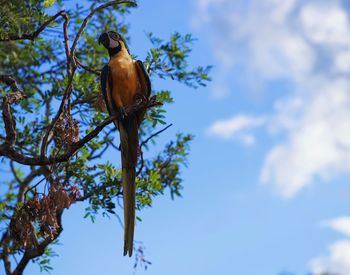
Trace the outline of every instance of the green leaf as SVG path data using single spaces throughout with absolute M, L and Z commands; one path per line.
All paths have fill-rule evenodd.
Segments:
M 45 7 L 43 8 L 46 8 L 50 7 L 56 3 L 56 0 L 44 0 L 43 6 Z

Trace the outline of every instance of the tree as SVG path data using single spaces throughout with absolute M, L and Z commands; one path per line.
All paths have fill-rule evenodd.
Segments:
M 0 253 L 7 275 L 22 274 L 28 263 L 35 260 L 46 271 L 51 270 L 50 259 L 53 253 L 50 245 L 56 242 L 64 226 L 61 222 L 62 213 L 74 203 L 85 201 L 89 203 L 85 216 L 93 221 L 96 214 L 118 215 L 119 209 L 116 202 L 122 198 L 121 185 L 121 172 L 117 163 L 109 163 L 103 158 L 108 150 L 119 151 L 116 131 L 111 122 L 116 118 L 107 115 L 100 91 L 99 82 L 100 68 L 109 61 L 104 48 L 96 43 L 96 36 L 106 29 L 117 29 L 129 41 L 126 17 L 132 7 L 136 6 L 136 2 L 123 0 L 107 1 L 88 1 L 89 9 L 77 4 L 74 9 L 67 11 L 61 10 L 54 15 L 47 15 L 48 7 L 54 5 L 61 8 L 61 1 L 50 0 L 34 1 L 1 1 L 0 21 L 0 74 L 2 110 L 0 137 L 1 171 L 10 170 L 10 175 L 3 176 L 1 181 L 0 214 L 1 232 Z M 137 207 L 139 211 L 152 204 L 152 200 L 168 190 L 173 198 L 181 195 L 182 183 L 180 172 L 182 166 L 186 164 L 189 143 L 193 137 L 188 134 L 180 133 L 163 148 L 161 152 L 145 159 L 142 152 L 156 146 L 154 138 L 169 127 L 159 128 L 165 123 L 166 105 L 174 102 L 170 91 L 153 89 L 152 99 L 142 100 L 126 111 L 131 112 L 137 108 L 149 109 L 140 131 L 140 155 L 137 171 Z M 167 42 L 149 33 L 148 38 L 153 46 L 148 52 L 144 63 L 152 79 L 160 78 L 175 80 L 195 88 L 207 84 L 210 67 L 189 68 L 187 61 L 194 40 L 191 35 L 173 34 Z M 17 255 L 18 261 L 10 260 Z

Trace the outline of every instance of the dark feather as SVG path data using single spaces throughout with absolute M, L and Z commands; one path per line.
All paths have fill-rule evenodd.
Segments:
M 112 89 L 112 81 L 110 80 L 109 71 L 109 66 L 108 64 L 104 66 L 101 72 L 101 76 L 100 79 L 102 92 L 103 98 L 105 102 L 108 112 L 111 116 L 116 114 L 119 112 L 118 111 L 113 100 L 112 100 L 110 92 Z M 118 128 L 118 126 L 117 121 L 114 121 L 115 126 Z M 109 89 L 107 89 L 107 82 L 109 82 Z
M 137 64 L 138 64 L 140 68 L 143 73 L 143 77 L 146 81 L 147 85 L 147 96 L 150 96 L 151 92 L 151 82 L 148 74 L 146 70 L 142 61 L 138 60 L 137 59 Z

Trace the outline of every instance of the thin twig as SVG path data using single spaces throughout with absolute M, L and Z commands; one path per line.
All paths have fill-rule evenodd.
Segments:
M 88 22 L 92 17 L 95 13 L 101 10 L 114 5 L 125 4 L 129 4 L 135 6 L 137 5 L 135 1 L 117 0 L 115 1 L 111 1 L 107 3 L 103 4 L 92 10 L 84 20 L 80 27 L 78 32 L 74 40 L 71 49 L 71 53 L 73 57 L 75 55 L 75 51 L 79 40 Z
M 39 35 L 48 25 L 59 17 L 65 15 L 65 11 L 63 10 L 62 10 L 58 12 L 58 13 L 51 17 L 40 26 L 37 30 L 32 33 L 28 34 L 17 35 L 9 35 L 8 37 L 0 39 L 0 41 L 7 41 L 26 40 L 35 40 Z
M 91 192 L 84 192 L 84 195 L 76 199 L 78 200 L 75 201 L 84 201 L 89 198 L 96 194 L 98 194 L 102 191 L 106 189 L 108 187 L 114 187 L 116 186 L 115 182 L 110 182 L 109 184 L 105 185 L 98 186 L 94 188 L 93 188 Z M 119 191 L 114 195 L 117 197 L 123 194 L 121 191 Z M 121 186 L 121 182 L 118 182 L 118 185 Z
M 140 153 L 141 165 L 138 170 L 136 174 L 138 176 L 141 172 L 144 167 L 145 163 L 143 155 L 142 147 L 145 145 L 154 137 L 165 131 L 173 125 L 174 124 L 170 124 L 161 130 L 153 134 L 145 140 L 140 144 Z
M 68 83 L 65 90 L 64 95 L 62 100 L 58 111 L 55 117 L 49 126 L 47 131 L 43 139 L 41 147 L 41 156 L 42 158 L 46 156 L 46 153 L 48 141 L 50 134 L 61 115 L 63 111 L 66 104 L 66 102 L 70 97 L 71 92 L 73 88 L 73 78 L 75 70 L 75 68 L 72 68 L 72 57 L 71 52 L 69 48 L 68 42 L 69 40 L 68 33 L 68 29 L 69 19 L 65 12 L 63 11 L 61 15 L 64 19 L 65 21 L 63 25 L 64 38 L 64 42 L 67 62 L 67 67 Z
M 66 13 L 63 13 L 62 16 L 63 17 L 65 21 L 63 25 L 64 40 L 65 50 L 67 62 L 67 74 L 70 75 L 71 71 L 71 55 L 68 42 L 69 41 L 68 30 L 69 18 Z
M 173 126 L 173 124 L 169 124 L 169 125 L 157 132 L 153 134 L 141 143 L 140 147 L 144 146 L 145 145 L 154 137 L 165 131 L 172 126 Z
M 101 71 L 100 70 L 96 70 L 89 67 L 83 64 L 79 61 L 77 57 L 74 57 L 76 64 L 80 67 L 89 72 L 98 76 L 102 75 L 101 74 Z
M 26 195 L 28 191 L 28 187 L 31 182 L 37 177 L 41 175 L 45 170 L 44 167 L 41 167 L 37 169 L 32 169 L 32 170 L 29 175 L 24 178 L 19 188 L 18 194 L 17 197 L 17 202 L 24 202 Z
M 18 176 L 14 166 L 14 163 L 11 159 L 10 163 L 10 167 L 13 175 L 15 179 L 19 184 L 20 186 L 23 182 Z
M 54 127 L 57 122 L 61 116 L 66 105 L 66 102 L 70 95 L 73 88 L 73 75 L 75 70 L 74 68 L 71 77 L 69 78 L 67 86 L 65 90 L 64 95 L 62 100 L 58 111 L 55 117 L 48 127 L 48 129 L 43 139 L 41 147 L 41 158 L 45 158 L 46 157 L 46 153 L 48 141 L 50 134 Z

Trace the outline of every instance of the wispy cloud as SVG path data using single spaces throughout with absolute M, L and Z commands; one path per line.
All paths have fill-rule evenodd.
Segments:
M 264 124 L 265 120 L 259 117 L 253 117 L 245 115 L 238 115 L 228 119 L 219 120 L 215 122 L 207 129 L 207 133 L 212 136 L 214 136 L 226 140 L 237 139 L 243 142 L 244 144 L 249 145 L 254 144 L 255 140 L 254 136 L 249 133 L 249 129 L 250 130 L 256 127 Z
M 321 223 L 321 226 L 330 228 L 343 234 L 350 238 L 350 217 L 348 216 L 342 216 L 329 220 L 325 221 Z
M 278 0 L 197 0 L 198 8 L 197 26 L 205 27 L 214 42 L 213 51 L 221 67 L 220 86 L 224 82 L 229 87 L 232 70 L 235 66 L 243 68 L 248 77 L 248 82 L 267 82 L 271 80 L 285 80 L 293 84 L 294 90 L 286 97 L 279 98 L 271 111 L 262 116 L 270 118 L 262 123 L 255 124 L 251 121 L 259 121 L 259 116 L 253 113 L 243 118 L 234 114 L 232 119 L 215 122 L 210 128 L 209 132 L 221 138 L 228 139 L 239 136 L 242 131 L 254 141 L 251 130 L 258 126 L 264 126 L 267 133 L 282 133 L 283 138 L 268 151 L 260 175 L 261 182 L 273 187 L 286 197 L 291 197 L 318 178 L 329 179 L 338 172 L 350 172 L 350 83 L 348 79 L 350 71 L 350 34 L 349 15 L 337 0 L 317 1 L 289 0 L 282 1 Z
M 316 275 L 320 275 L 329 272 L 336 274 L 350 274 L 350 239 L 342 239 L 344 240 L 339 240 L 331 244 L 328 248 L 329 255 L 324 256 L 320 256 L 315 258 L 311 260 L 309 264 L 312 272 Z M 323 222 L 322 225 L 332 228 L 334 230 L 344 234 L 348 237 L 350 237 L 350 217 L 340 217 L 327 221 Z

